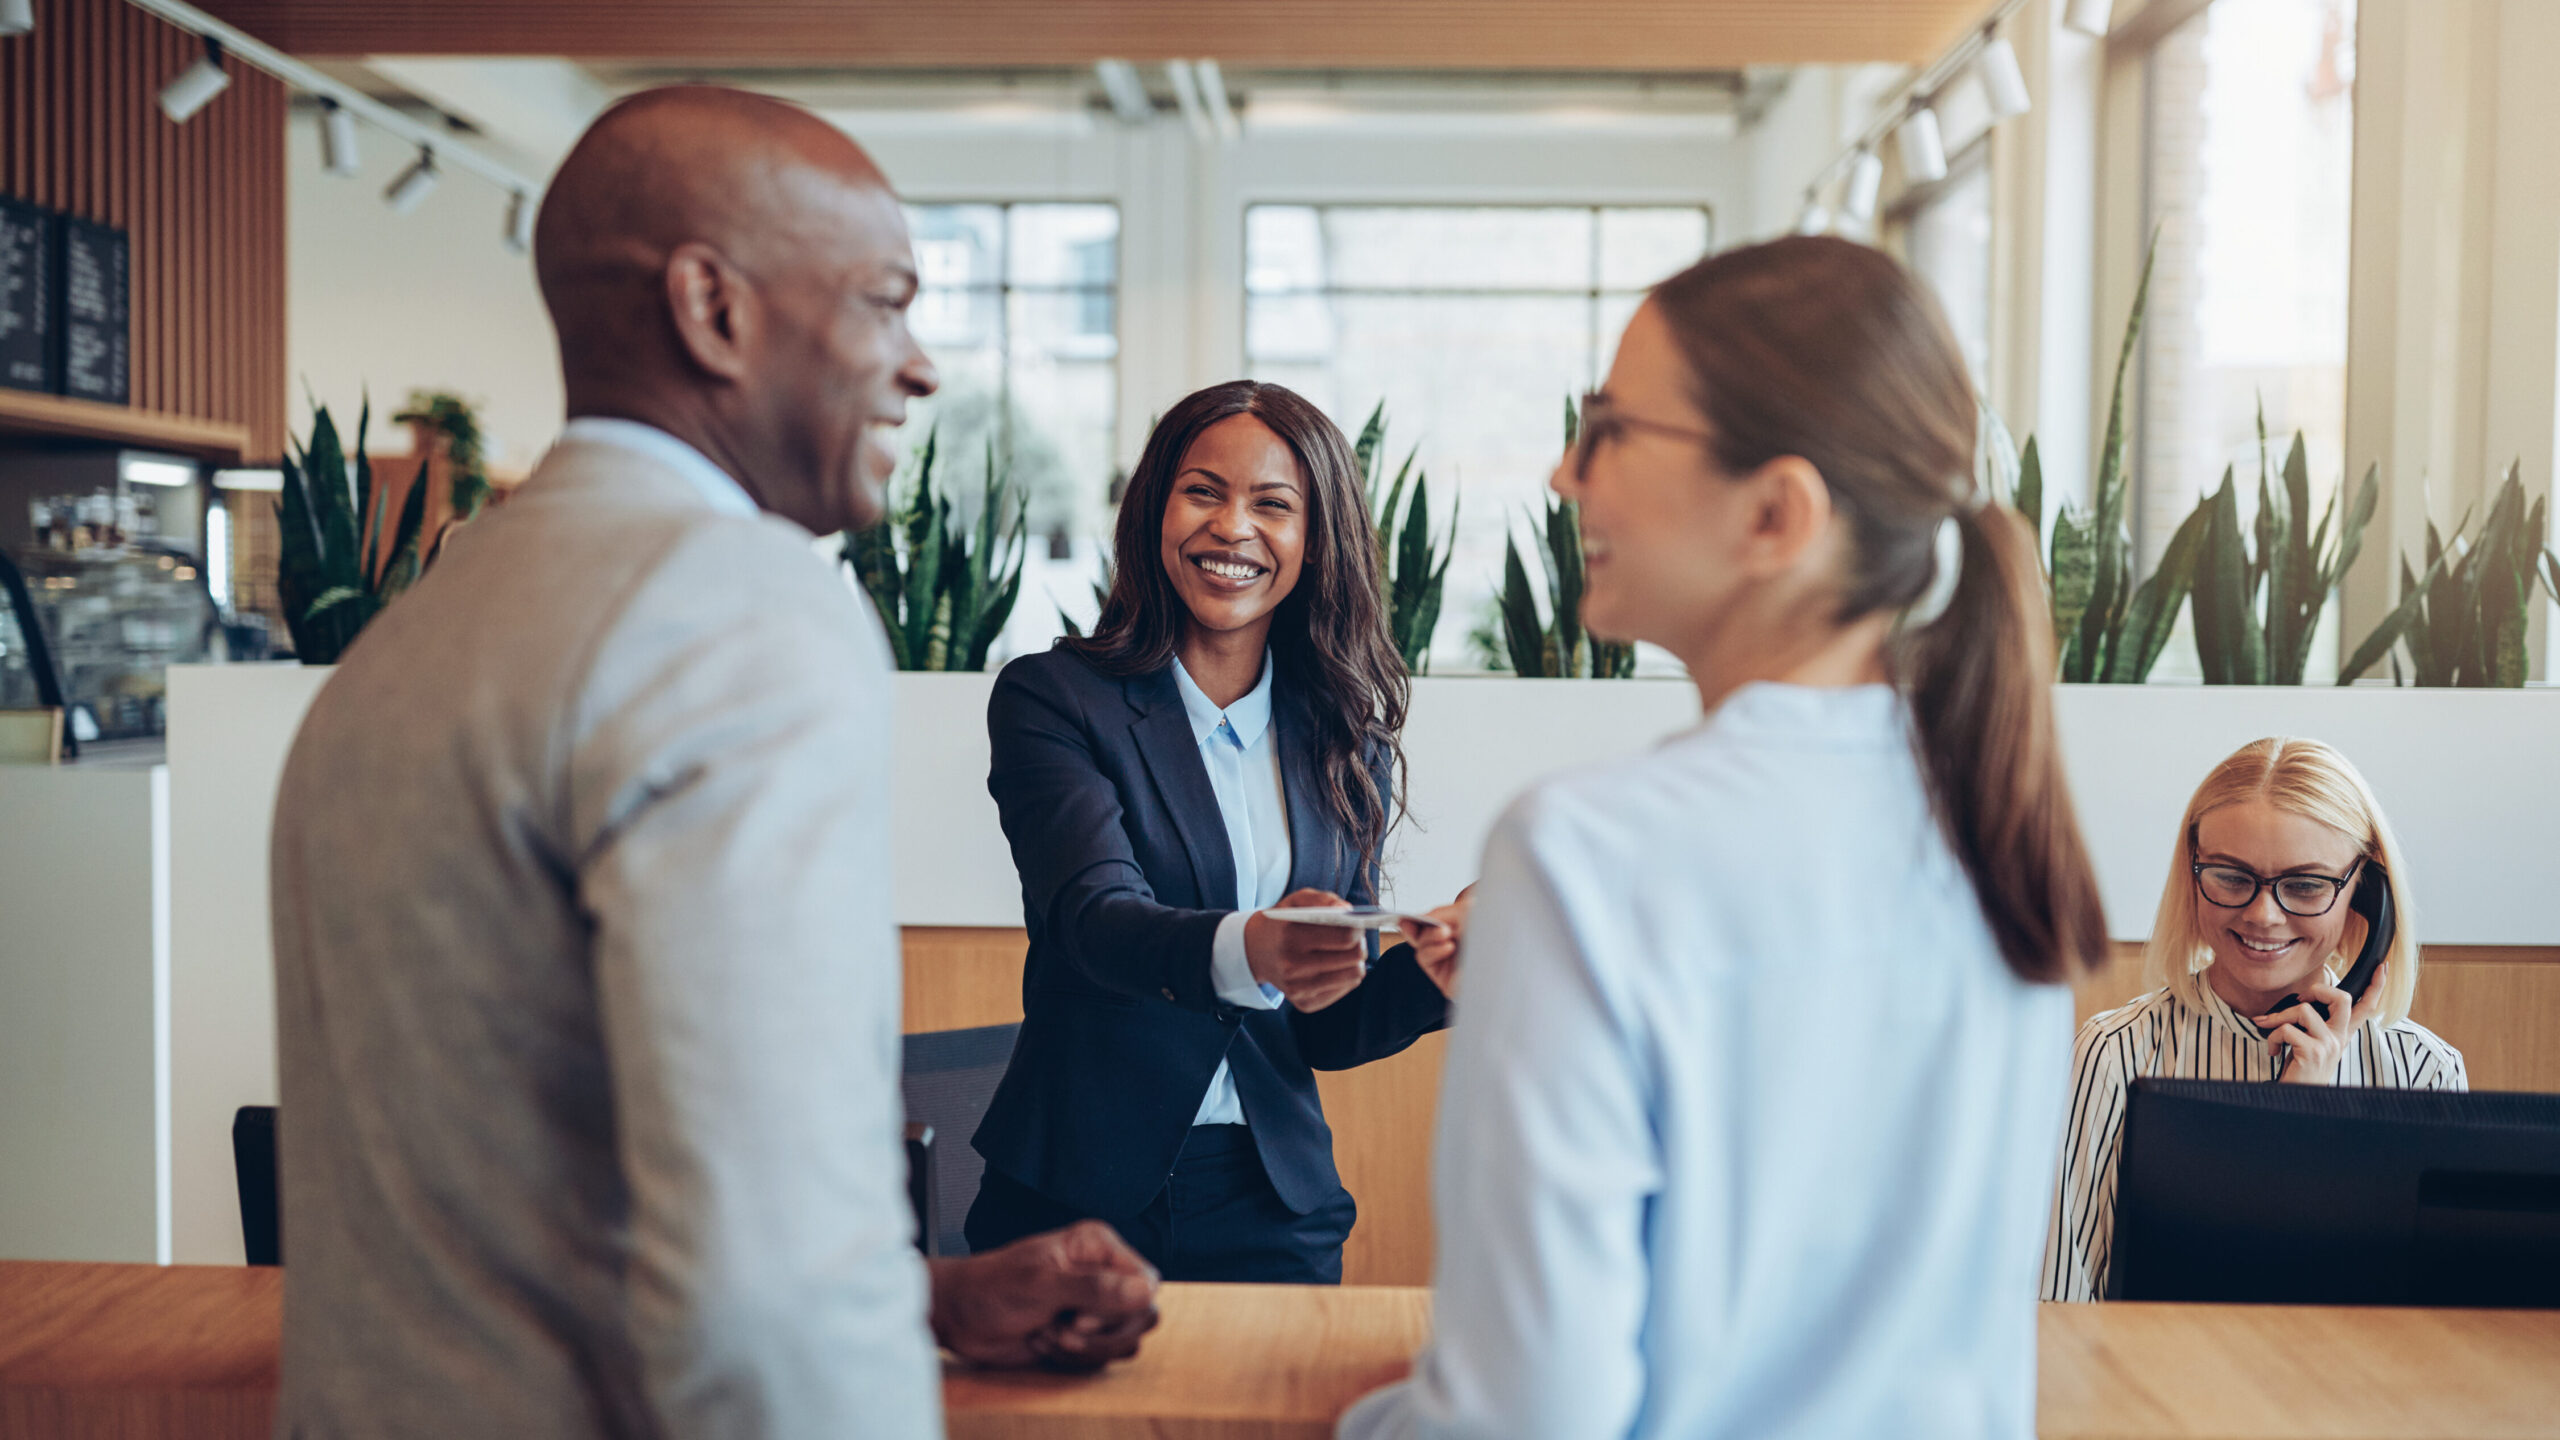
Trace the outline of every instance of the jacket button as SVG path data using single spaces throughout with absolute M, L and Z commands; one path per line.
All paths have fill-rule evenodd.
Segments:
M 1177 997 L 1174 992 L 1168 987 L 1160 989 L 1160 993 L 1165 1000 L 1169 1002 L 1175 1002 Z

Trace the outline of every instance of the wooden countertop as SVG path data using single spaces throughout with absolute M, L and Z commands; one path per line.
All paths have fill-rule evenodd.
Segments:
M 2192 1440 L 2196 1437 L 2281 1437 L 2285 1440 L 2487 1440 L 2560 1435 L 2560 1312 L 2527 1312 L 2116 1304 L 2041 1308 L 2039 1431 L 2048 1440 Z M 1138 1359 L 1091 1377 L 950 1370 L 944 1382 L 950 1434 L 960 1440 L 1089 1440 L 1136 1431 L 1163 1440 L 1320 1440 L 1343 1405 L 1398 1375 L 1428 1330 L 1429 1296 L 1418 1289 L 1174 1285 L 1166 1288 L 1163 1323 Z M 0 1262 L 0 1440 L 64 1435 L 265 1440 L 272 1410 L 281 1301 L 278 1270 Z

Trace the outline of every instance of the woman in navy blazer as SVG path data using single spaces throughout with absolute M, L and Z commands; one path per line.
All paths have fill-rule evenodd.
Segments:
M 1312 1072 L 1383 1059 L 1446 1023 L 1464 902 L 1433 913 L 1442 925 L 1380 955 L 1365 934 L 1269 919 L 1268 906 L 1374 901 L 1409 682 L 1385 627 L 1376 549 L 1355 459 L 1340 431 L 1306 400 L 1281 387 L 1240 380 L 1188 396 L 1156 428 L 1119 510 L 1116 577 L 1094 634 L 1007 665 L 989 702 L 993 794 L 1022 880 L 1028 938 L 1022 1030 L 974 1144 L 988 1165 L 965 1231 L 974 1250 L 1087 1217 L 1111 1222 L 1170 1279 L 1336 1283 L 1356 1207 L 1340 1180 Z

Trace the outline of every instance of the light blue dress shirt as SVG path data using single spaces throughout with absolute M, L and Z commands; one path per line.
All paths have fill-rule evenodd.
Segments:
M 1173 671 L 1223 822 L 1236 873 L 1236 909 L 1221 921 L 1212 944 L 1212 981 L 1218 997 L 1227 1004 L 1254 1009 L 1278 1009 L 1281 992 L 1254 979 L 1245 950 L 1244 926 L 1251 913 L 1276 903 L 1286 894 L 1292 860 L 1282 776 L 1272 724 L 1273 665 L 1266 652 L 1258 682 L 1250 692 L 1222 710 L 1201 690 L 1177 659 Z M 1247 1123 L 1229 1067 L 1222 1059 L 1196 1112 L 1194 1125 Z
M 1545 782 L 1511 807 L 1489 838 L 1441 1095 L 1435 1162 L 1437 1332 L 1409 1380 L 1359 1402 L 1340 1423 L 1343 1437 L 1682 1437 L 1954 1437 L 2026 1440 L 2033 1434 L 2036 1282 L 2069 1071 L 2071 990 L 2022 982 L 2007 967 L 1931 808 L 1897 696 L 1885 686 L 1826 689 L 1754 684 L 1649 755 Z

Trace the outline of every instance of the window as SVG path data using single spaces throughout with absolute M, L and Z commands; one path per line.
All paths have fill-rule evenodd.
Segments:
M 2200 496 L 2217 487 L 2226 465 L 2237 469 L 2245 509 L 2254 506 L 2259 405 L 2277 464 L 2297 429 L 2305 438 L 2315 505 L 2326 503 L 2346 467 L 2343 453 L 2355 0 L 2218 0 L 2163 38 L 2147 59 L 2145 75 L 2145 230 L 2159 235 L 2141 362 L 2141 408 L 2136 420 L 2135 539 L 2147 569 Z M 2160 678 L 2194 676 L 2192 652 L 2182 641 L 2161 659 Z M 2311 679 L 2334 673 L 2335 645 L 2326 639 L 2315 647 Z
M 1987 391 L 1990 379 L 1991 280 L 1993 212 L 1988 138 L 1977 141 L 1951 161 L 1947 178 L 1912 194 L 1896 213 L 1908 262 L 1930 285 L 1945 312 L 1978 393 Z
M 1485 623 L 1501 580 L 1505 534 L 1540 497 L 1561 451 L 1564 403 L 1604 378 L 1619 334 L 1648 287 L 1702 256 L 1712 240 L 1711 216 L 1699 207 L 1401 207 L 1262 204 L 1246 214 L 1246 362 L 1252 376 L 1298 389 L 1353 435 L 1380 399 L 1388 406 L 1390 464 L 1418 446 L 1418 466 L 1431 478 L 1433 511 L 1444 519 L 1461 489 L 1460 527 L 1431 656 L 1437 671 L 1477 668 L 1468 635 Z
M 1020 599 L 989 664 L 1044 646 L 1060 632 L 1059 608 L 1090 616 L 1091 590 L 1109 539 L 1118 379 L 1118 206 L 1092 203 L 916 205 L 907 210 L 922 285 L 912 312 L 912 328 L 941 373 L 941 391 L 914 407 L 907 433 L 918 445 L 929 427 L 938 435 L 937 480 L 975 517 L 991 446 L 1000 471 L 1028 494 L 1032 543 Z

